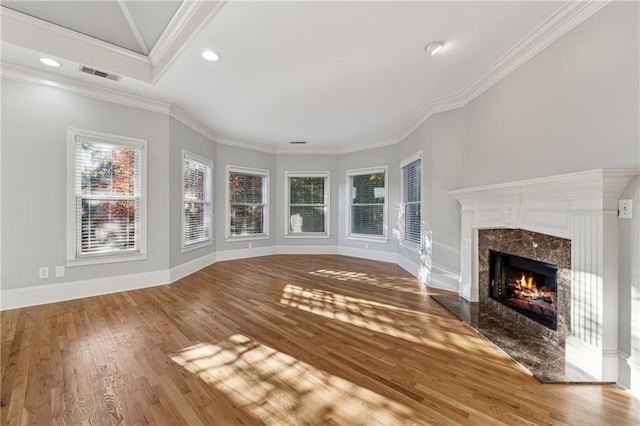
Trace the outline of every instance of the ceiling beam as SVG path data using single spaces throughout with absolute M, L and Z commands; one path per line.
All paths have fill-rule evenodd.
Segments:
M 125 0 L 119 0 L 117 1 L 126 20 L 140 48 L 143 54 L 148 56 L 149 50 L 143 38 L 127 5 Z

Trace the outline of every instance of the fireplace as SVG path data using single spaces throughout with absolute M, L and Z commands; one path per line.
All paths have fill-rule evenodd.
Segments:
M 489 294 L 491 298 L 503 304 L 517 312 L 539 323 L 552 330 L 557 330 L 556 279 L 558 267 L 555 265 L 531 259 L 490 250 Z

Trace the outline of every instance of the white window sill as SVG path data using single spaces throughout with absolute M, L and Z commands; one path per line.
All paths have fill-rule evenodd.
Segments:
M 192 244 L 185 246 L 184 245 L 181 250 L 183 254 L 184 253 L 192 251 L 212 245 L 213 240 L 208 240 L 201 242 Z
M 261 234 L 257 234 L 257 235 L 235 236 L 230 236 L 225 238 L 225 242 L 243 241 L 262 240 L 268 240 L 270 237 L 267 235 Z
M 146 260 L 148 256 L 146 253 L 135 253 L 137 254 L 125 255 L 111 255 L 93 256 L 77 259 L 66 259 L 66 266 L 70 267 L 103 264 L 126 262 L 131 261 Z
M 286 234 L 285 233 L 284 238 L 289 239 L 327 239 L 331 238 L 331 236 L 326 234 L 300 233 L 301 234 Z
M 350 235 L 345 238 L 348 240 L 364 241 L 368 242 L 379 243 L 384 243 L 384 244 L 388 243 L 389 239 L 386 237 L 379 237 L 363 235 L 362 236 L 358 235 Z

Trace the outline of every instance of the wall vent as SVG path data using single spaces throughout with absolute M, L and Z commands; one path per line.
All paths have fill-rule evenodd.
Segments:
M 122 76 L 115 74 L 103 71 L 97 70 L 93 68 L 82 65 L 81 64 L 79 70 L 82 72 L 89 74 L 94 75 L 98 77 L 105 78 L 114 81 L 119 82 L 122 78 Z
M 290 141 L 289 143 L 292 145 L 298 145 L 307 144 L 307 142 L 305 141 Z

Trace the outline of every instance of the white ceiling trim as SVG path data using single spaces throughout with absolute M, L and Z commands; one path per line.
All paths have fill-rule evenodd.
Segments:
M 503 55 L 482 74 L 473 79 L 470 83 L 457 93 L 426 103 L 419 110 L 399 131 L 395 139 L 402 141 L 433 114 L 463 107 L 521 66 L 551 44 L 597 12 L 611 1 L 609 0 L 590 0 L 567 3 Z
M 274 146 L 257 143 L 248 141 L 244 141 L 239 139 L 229 138 L 221 136 L 216 139 L 219 144 L 240 148 L 263 152 L 274 154 L 278 153 L 277 152 L 277 148 Z M 304 153 L 306 154 L 306 150 Z
M 213 131 L 207 126 L 180 107 L 176 103 L 172 103 L 169 109 L 169 115 L 179 121 L 213 141 L 218 141 L 219 135 Z
M 159 39 L 149 54 L 149 58 L 153 66 L 153 71 L 152 82 L 156 82 L 163 74 L 187 45 L 215 15 L 222 7 L 226 3 L 223 1 L 192 1 L 186 0 L 182 4 L 161 35 Z
M 129 9 L 124 0 L 117 0 L 119 6 L 137 42 L 140 48 L 145 55 L 149 55 L 149 50 L 147 46 L 131 13 Z
M 158 112 L 168 114 L 170 110 L 170 103 L 147 97 L 119 90 L 113 89 L 82 81 L 51 74 L 46 72 L 3 61 L 0 64 L 0 77 L 13 80 L 56 89 L 66 92 L 85 96 L 100 100 L 138 108 L 149 111 Z
M 124 75 L 143 81 L 151 82 L 151 65 L 147 57 L 143 55 L 50 23 L 6 8 L 1 6 L 2 18 L 2 33 L 3 41 L 31 49 L 38 52 L 45 52 L 52 56 L 73 61 L 78 63 Z

